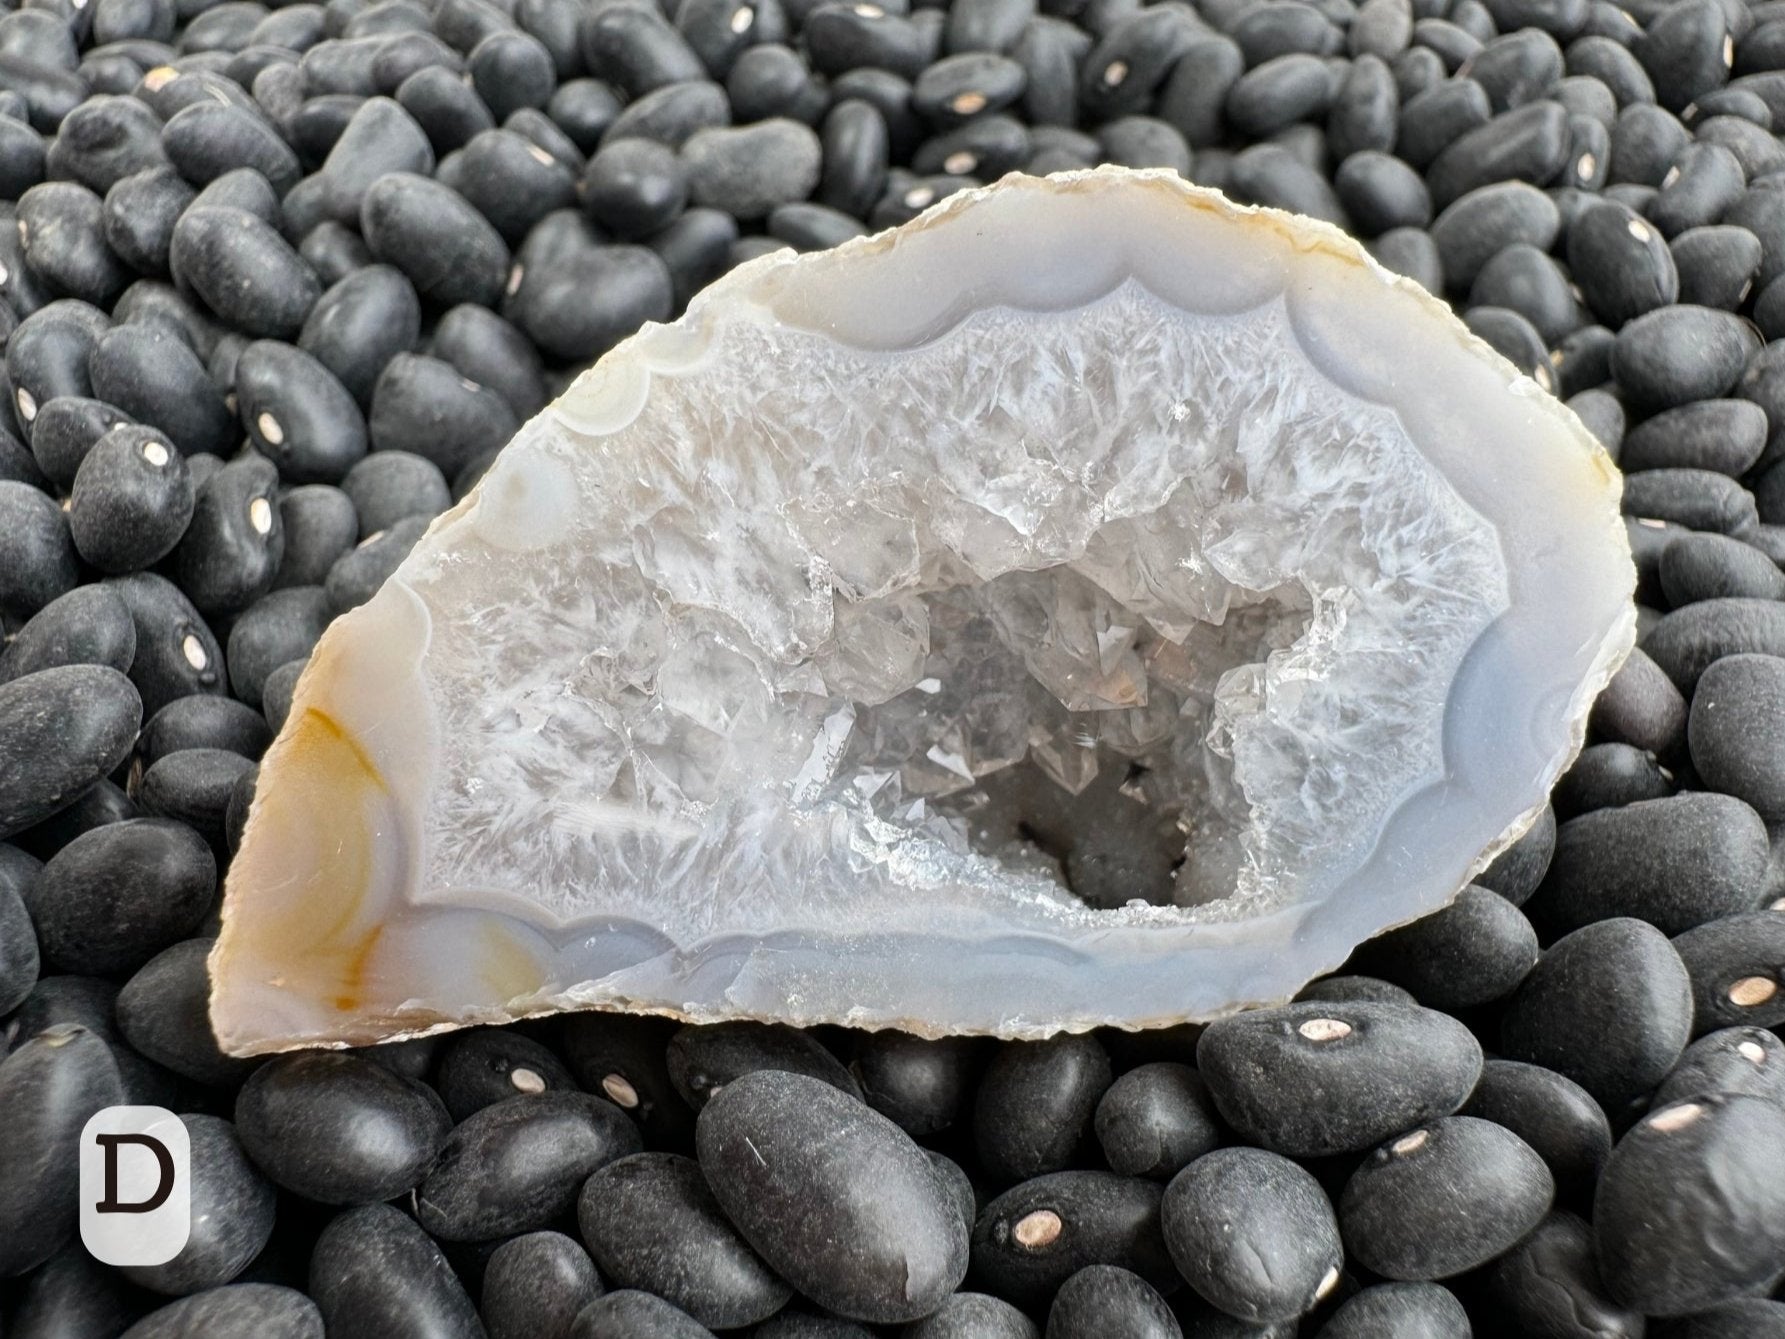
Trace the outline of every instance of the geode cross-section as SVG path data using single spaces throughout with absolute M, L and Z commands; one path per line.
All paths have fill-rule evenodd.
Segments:
M 906 227 L 813 256 L 772 255 L 742 267 L 698 296 L 683 319 L 627 340 L 521 431 L 473 495 L 440 519 L 378 596 L 331 626 L 300 681 L 288 723 L 265 757 L 212 960 L 214 1024 L 231 1053 L 366 1041 L 577 1006 L 1031 1038 L 1104 1024 L 1143 1028 L 1284 998 L 1374 933 L 1440 907 L 1530 822 L 1579 744 L 1588 707 L 1633 640 L 1633 569 L 1618 512 L 1619 475 L 1581 424 L 1414 285 L 1391 277 L 1331 227 L 1235 205 L 1167 174 L 1098 169 L 958 194 Z

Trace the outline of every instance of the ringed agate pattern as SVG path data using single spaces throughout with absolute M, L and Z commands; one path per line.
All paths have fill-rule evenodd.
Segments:
M 645 327 L 524 428 L 472 494 L 440 518 L 376 598 L 332 624 L 300 680 L 288 723 L 265 756 L 211 960 L 215 1031 L 232 1054 L 371 1041 L 579 1006 L 1030 1038 L 1101 1025 L 1149 1027 L 1283 999 L 1374 933 L 1437 909 L 1529 825 L 1581 742 L 1588 707 L 1633 642 L 1633 575 L 1614 466 L 1581 424 L 1414 285 L 1390 275 L 1330 226 L 1237 205 L 1168 174 L 1106 168 L 965 191 L 902 228 L 815 255 L 762 257 L 708 287 L 674 325 Z

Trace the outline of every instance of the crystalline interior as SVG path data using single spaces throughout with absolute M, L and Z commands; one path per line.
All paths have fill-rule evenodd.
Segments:
M 1586 706 L 1630 645 L 1630 573 L 1613 472 L 1583 429 L 1412 287 L 1394 283 L 1330 230 L 1236 210 L 1167 176 L 1106 170 L 982 191 L 893 234 L 819 257 L 761 261 L 709 290 L 683 321 L 625 344 L 520 435 L 472 498 L 440 520 L 386 590 L 327 634 L 265 766 L 213 963 L 218 1034 L 236 1051 L 357 1040 L 576 1005 L 1021 1035 L 1202 1016 L 1288 993 L 1371 933 L 1438 906 L 1527 821 L 1579 743 Z
M 433 676 L 479 690 L 436 694 L 444 743 L 424 887 L 525 892 L 563 921 L 616 912 L 647 918 L 678 943 L 712 931 L 736 910 L 712 889 L 737 879 L 737 852 L 716 836 L 764 822 L 786 806 L 858 819 L 856 839 L 802 850 L 763 893 L 838 930 L 874 926 L 901 889 L 864 883 L 860 865 L 915 859 L 1021 907 L 1038 899 L 1077 911 L 1015 824 L 1060 814 L 1072 831 L 1163 825 L 1186 867 L 1113 900 L 1205 904 L 1194 915 L 1244 915 L 1258 897 L 1292 898 L 1322 871 L 1300 857 L 1311 843 L 1367 843 L 1384 802 L 1441 772 L 1442 700 L 1464 650 L 1509 603 L 1504 560 L 1491 530 L 1420 454 L 1392 413 L 1333 386 L 1301 356 L 1280 302 L 1231 317 L 1181 313 L 1130 281 L 1088 308 L 1065 313 L 979 312 L 921 350 L 894 357 L 746 326 L 727 343 L 728 362 L 756 393 L 740 404 L 732 381 L 686 377 L 666 384 L 623 430 L 563 451 L 581 507 L 565 560 L 533 567 L 523 597 L 509 588 L 509 553 L 464 553 L 409 580 L 434 617 Z M 1099 803 L 1076 806 L 1042 788 L 1048 778 L 1071 793 L 1094 786 Z M 665 844 L 666 823 L 706 836 Z

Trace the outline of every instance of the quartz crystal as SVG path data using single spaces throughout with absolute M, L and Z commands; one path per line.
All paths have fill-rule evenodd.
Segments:
M 1233 204 L 1168 174 L 1107 168 L 962 192 L 902 228 L 818 254 L 759 258 L 710 286 L 672 326 L 646 326 L 519 432 L 474 493 L 440 519 L 377 596 L 330 627 L 299 682 L 288 723 L 265 757 L 212 958 L 214 1024 L 230 1053 L 356 1043 L 575 1007 L 1021 1037 L 1198 1019 L 1287 996 L 1374 933 L 1437 909 L 1530 823 L 1579 745 L 1589 704 L 1632 644 L 1634 580 L 1614 467 L 1574 416 L 1471 335 L 1443 305 L 1322 223 Z

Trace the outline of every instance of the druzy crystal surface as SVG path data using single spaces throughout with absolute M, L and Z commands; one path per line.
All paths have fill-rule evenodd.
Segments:
M 764 257 L 711 286 L 679 321 L 627 340 L 521 432 L 472 496 L 441 518 L 377 597 L 330 627 L 299 684 L 289 722 L 265 758 L 213 958 L 213 1022 L 231 1052 L 363 1041 L 574 1006 L 1034 1037 L 1069 1028 L 1158 1025 L 1285 997 L 1371 934 L 1439 907 L 1528 824 L 1580 742 L 1587 708 L 1632 641 L 1632 576 L 1614 467 L 1574 417 L 1464 330 L 1447 309 L 1323 224 L 1233 205 L 1170 175 L 1102 169 L 963 193 L 901 229 L 817 255 Z

